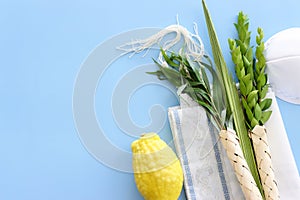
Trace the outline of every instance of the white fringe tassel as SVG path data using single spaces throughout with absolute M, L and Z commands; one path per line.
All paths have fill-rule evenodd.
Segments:
M 198 25 L 194 24 L 194 28 L 195 34 L 190 32 L 184 27 L 178 24 L 176 25 L 171 25 L 163 29 L 157 33 L 150 37 L 146 39 L 138 40 L 127 43 L 117 48 L 129 53 L 131 52 L 135 53 L 139 53 L 152 47 L 156 45 L 160 46 L 162 49 L 166 51 L 181 41 L 182 38 L 185 55 L 190 57 L 194 59 L 194 61 L 201 61 L 204 54 L 204 46 L 202 41 L 198 33 L 197 26 Z M 173 39 L 167 41 L 162 44 L 162 40 L 166 36 L 172 33 L 177 33 Z M 159 62 L 163 63 L 162 55 L 160 54 L 158 58 Z

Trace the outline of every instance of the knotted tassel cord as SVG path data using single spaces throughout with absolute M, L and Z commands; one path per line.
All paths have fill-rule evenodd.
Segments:
M 183 48 L 187 56 L 192 58 L 196 61 L 201 61 L 204 54 L 204 46 L 202 41 L 198 33 L 196 24 L 194 24 L 194 28 L 195 34 L 190 32 L 184 27 L 178 24 L 174 25 L 171 25 L 163 29 L 149 38 L 133 41 L 120 46 L 117 48 L 129 53 L 134 53 L 130 57 L 137 53 L 140 53 L 146 50 L 145 56 L 151 47 L 153 50 L 155 45 L 159 46 L 166 51 L 170 51 L 171 48 L 177 44 L 182 40 L 183 44 L 182 48 Z M 172 34 L 172 32 L 176 34 L 174 38 L 163 43 L 162 44 L 162 40 L 168 35 Z M 158 58 L 159 62 L 163 63 L 163 59 L 161 53 Z

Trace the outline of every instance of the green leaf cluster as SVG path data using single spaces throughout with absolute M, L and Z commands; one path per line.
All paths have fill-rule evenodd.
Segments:
M 251 33 L 249 30 L 249 20 L 247 16 L 242 11 L 238 15 L 237 23 L 234 24 L 238 34 L 238 38 L 234 40 L 230 39 L 228 40 L 230 51 L 231 49 L 232 61 L 234 62 L 236 74 L 239 81 L 239 87 L 241 96 L 241 100 L 246 120 L 246 123 L 249 129 L 253 129 L 257 125 L 263 125 L 269 118 L 272 112 L 273 111 L 268 110 L 270 107 L 273 99 L 265 98 L 268 90 L 267 77 L 265 73 L 266 61 L 264 55 L 263 29 L 259 28 L 257 29 L 256 44 L 255 55 L 256 59 L 254 59 L 253 52 L 254 52 L 253 47 L 250 46 Z
M 160 51 L 164 60 L 166 64 L 161 64 L 155 60 L 153 61 L 158 65 L 159 69 L 155 72 L 149 72 L 149 74 L 157 75 L 159 79 L 163 80 L 167 80 L 178 88 L 177 94 L 185 93 L 188 94 L 191 98 L 205 109 L 208 114 L 212 119 L 217 129 L 221 130 L 226 126 L 225 121 L 222 117 L 222 112 L 225 108 L 224 99 L 224 92 L 222 91 L 222 87 L 218 77 L 213 67 L 213 64 L 208 56 L 204 55 L 205 61 L 194 61 L 185 55 L 181 50 L 179 54 L 172 52 L 169 55 L 165 50 L 161 49 Z M 208 77 L 207 70 L 212 76 L 212 83 L 211 85 Z

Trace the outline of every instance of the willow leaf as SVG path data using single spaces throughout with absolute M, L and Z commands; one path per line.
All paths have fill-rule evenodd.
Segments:
M 154 72 L 145 72 L 148 74 L 152 75 L 156 75 L 159 80 L 167 80 L 166 76 L 165 76 L 161 70 L 158 70 Z
M 206 108 L 206 109 L 209 113 L 210 115 L 214 115 L 214 109 L 209 105 L 201 101 L 196 101 L 197 103 L 205 108 Z
M 200 67 L 202 68 L 200 68 L 203 80 L 205 85 L 209 92 L 210 94 L 210 86 L 209 81 L 204 68 Z
M 221 84 L 221 79 L 213 68 L 213 64 L 209 57 L 205 55 L 204 56 L 204 57 L 207 61 L 210 64 L 208 64 L 204 62 L 200 62 L 200 66 L 201 65 L 210 72 L 211 75 L 213 80 L 211 87 L 212 87 L 212 92 L 214 104 L 216 106 L 216 110 L 219 111 L 219 114 L 225 117 L 222 118 L 222 125 L 225 121 L 229 121 L 229 120 L 231 113 L 229 106 L 227 106 L 227 100 L 225 94 L 225 89 L 223 84 Z M 225 115 L 221 112 L 225 112 L 223 111 L 226 110 Z
M 202 77 L 204 80 L 204 76 L 206 76 L 206 74 L 201 73 L 200 68 L 200 67 L 195 64 L 193 64 L 193 62 L 188 59 L 189 60 L 187 60 L 193 70 L 193 71 L 195 75 L 195 80 L 202 80 Z
M 171 59 L 167 56 L 165 51 L 161 49 L 161 54 L 162 52 L 163 57 L 168 64 L 173 67 L 178 67 L 179 65 L 171 60 Z
M 178 87 L 182 85 L 183 84 L 183 80 L 179 72 L 177 72 L 177 71 L 170 68 L 166 68 L 165 67 L 161 68 L 161 70 L 162 72 L 168 80 L 175 86 Z
M 177 95 L 180 96 L 186 88 L 188 84 L 187 82 L 186 84 L 184 84 L 179 87 L 178 87 L 177 91 Z

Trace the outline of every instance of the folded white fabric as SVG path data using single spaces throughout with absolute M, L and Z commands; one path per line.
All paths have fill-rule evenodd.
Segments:
M 300 83 L 299 79 L 300 73 L 300 65 L 299 67 L 300 59 L 300 27 L 296 28 L 292 28 L 284 30 L 276 34 L 269 39 L 265 44 L 265 52 L 266 62 L 267 66 L 266 71 L 268 75 L 269 81 L 277 97 L 291 103 L 300 104 Z
M 181 95 L 181 106 L 177 107 L 169 108 L 169 119 L 173 135 L 176 150 L 183 166 L 184 176 L 184 183 L 187 199 L 194 200 L 202 199 L 209 200 L 215 200 L 244 199 L 243 194 L 240 187 L 231 165 L 219 140 L 217 132 L 213 130 L 213 126 L 209 123 L 204 110 L 196 104 L 186 95 Z
M 244 197 L 231 165 L 223 148 L 219 140 L 218 132 L 214 130 L 212 125 L 209 123 L 204 110 L 193 102 L 188 96 L 182 95 L 181 106 L 169 108 L 169 119 L 175 144 L 176 150 L 183 166 L 185 191 L 188 199 L 195 200 L 201 199 L 208 200 L 223 199 L 242 200 Z M 296 165 L 289 143 L 277 103 L 273 92 L 269 92 L 268 96 L 274 100 L 271 108 L 273 111 L 272 115 L 266 126 L 270 148 L 271 149 L 272 159 L 281 199 L 288 200 L 293 200 L 300 199 L 300 180 Z

